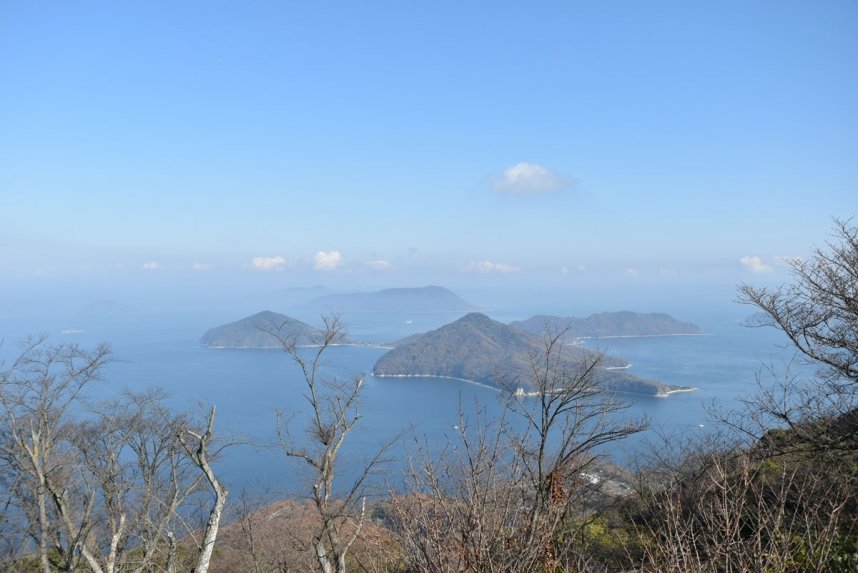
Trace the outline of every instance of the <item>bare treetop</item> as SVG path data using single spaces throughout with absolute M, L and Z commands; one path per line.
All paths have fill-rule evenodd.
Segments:
M 798 350 L 813 362 L 822 366 L 823 374 L 830 379 L 845 379 L 853 383 L 858 381 L 858 227 L 852 226 L 850 221 L 835 220 L 834 238 L 823 248 L 816 248 L 809 259 L 794 258 L 787 260 L 795 282 L 772 289 L 757 288 L 747 284 L 741 285 L 739 301 L 759 308 L 763 313 L 751 318 L 748 323 L 753 326 L 773 326 L 786 334 Z

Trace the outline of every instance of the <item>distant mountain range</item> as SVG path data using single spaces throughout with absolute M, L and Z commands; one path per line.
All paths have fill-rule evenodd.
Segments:
M 403 340 L 392 350 L 381 357 L 373 367 L 373 376 L 433 376 L 458 378 L 499 387 L 517 387 L 529 392 L 533 390 L 529 358 L 530 353 L 541 348 L 543 338 L 519 328 L 495 321 L 480 313 L 471 313 L 458 320 L 422 335 L 415 335 Z M 607 390 L 662 396 L 683 388 L 672 386 L 653 380 L 643 380 L 620 369 L 628 365 L 619 357 L 604 357 L 602 369 L 598 373 L 601 385 Z M 566 359 L 566 365 L 571 368 L 593 356 L 589 350 L 568 346 L 563 349 Z
M 475 306 L 465 301 L 448 289 L 438 286 L 428 286 L 416 288 L 394 288 L 365 293 L 331 294 L 315 298 L 301 307 L 338 312 L 429 312 L 458 311 L 465 312 L 478 309 Z
M 277 331 L 284 335 L 297 335 L 299 344 L 308 344 L 322 333 L 319 330 L 291 317 L 270 311 L 263 311 L 235 322 L 213 328 L 207 331 L 199 340 L 202 345 L 214 348 L 281 348 L 280 340 L 270 332 Z
M 679 321 L 664 313 L 639 313 L 622 311 L 620 312 L 605 312 L 591 315 L 587 318 L 563 317 L 544 315 L 537 315 L 523 321 L 512 322 L 511 325 L 536 334 L 544 333 L 546 326 L 552 331 L 557 332 L 566 329 L 565 337 L 604 337 L 678 335 L 701 334 L 701 330 L 697 325 Z

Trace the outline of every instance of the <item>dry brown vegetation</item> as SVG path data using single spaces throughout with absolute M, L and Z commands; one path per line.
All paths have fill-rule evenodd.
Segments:
M 229 573 L 237 571 L 292 573 L 317 570 L 318 566 L 313 549 L 314 539 L 321 527 L 321 520 L 312 501 L 279 501 L 236 518 L 230 525 L 222 529 L 218 542 L 217 554 L 211 569 L 212 573 Z M 390 531 L 371 520 L 362 527 L 360 535 L 351 550 L 348 560 L 349 570 L 371 572 L 396 571 L 402 555 Z

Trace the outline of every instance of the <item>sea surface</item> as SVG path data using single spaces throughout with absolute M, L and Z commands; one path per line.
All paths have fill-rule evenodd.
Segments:
M 166 389 L 171 407 L 204 414 L 211 405 L 217 405 L 216 432 L 231 444 L 218 461 L 219 472 L 234 491 L 244 488 L 276 493 L 299 490 L 306 485 L 294 460 L 287 460 L 277 444 L 276 412 L 290 418 L 294 438 L 304 440 L 307 405 L 302 377 L 287 355 L 279 350 L 237 349 L 208 349 L 197 342 L 206 329 L 243 317 L 199 312 L 38 318 L 0 317 L 0 334 L 4 340 L 0 355 L 8 360 L 15 352 L 15 341 L 29 334 L 47 333 L 51 343 L 76 343 L 88 348 L 105 341 L 110 343 L 118 360 L 107 368 L 104 380 L 90 387 L 89 399 L 96 401 L 153 387 Z M 604 452 L 618 462 L 624 464 L 659 433 L 673 434 L 677 440 L 690 439 L 714 428 L 708 410 L 740 408 L 740 398 L 754 392 L 757 377 L 764 365 L 790 358 L 779 333 L 769 329 L 751 329 L 741 325 L 742 311 L 727 317 L 720 315 L 700 324 L 706 335 L 588 339 L 583 344 L 626 358 L 635 375 L 698 389 L 664 398 L 624 395 L 629 407 L 621 415 L 649 418 L 651 429 Z M 345 444 L 341 460 L 341 475 L 347 478 L 385 443 L 401 435 L 400 441 L 390 450 L 390 461 L 383 467 L 385 480 L 394 485 L 401 481 L 415 435 L 439 447 L 456 432 L 460 410 L 471 416 L 476 409 L 483 409 L 488 418 L 501 416 L 503 397 L 499 392 L 479 385 L 441 378 L 375 378 L 367 374 L 386 349 L 368 344 L 364 346 L 342 346 L 329 349 L 325 374 L 343 379 L 364 375 L 360 422 Z M 388 314 L 382 313 L 354 313 L 344 316 L 352 338 L 367 343 L 388 343 L 416 332 L 423 332 L 458 319 L 463 313 Z M 528 317 L 507 311 L 488 315 L 505 322 Z M 314 325 L 320 320 L 298 316 Z

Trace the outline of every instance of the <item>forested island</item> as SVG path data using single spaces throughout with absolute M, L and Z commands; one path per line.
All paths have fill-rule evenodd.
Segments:
M 301 344 L 309 344 L 320 335 L 321 331 L 303 322 L 285 315 L 271 311 L 263 311 L 234 322 L 210 329 L 200 338 L 200 344 L 212 348 L 282 348 L 282 337 L 296 337 Z
M 455 321 L 427 333 L 413 335 L 391 344 L 393 348 L 377 361 L 371 373 L 378 377 L 445 377 L 483 384 L 513 392 L 528 393 L 538 391 L 533 382 L 533 365 L 531 360 L 543 342 L 542 336 L 519 327 L 498 322 L 481 313 L 470 313 Z M 271 311 L 264 311 L 240 320 L 210 329 L 200 339 L 201 345 L 213 348 L 282 348 L 285 336 L 301 345 L 313 345 L 323 338 L 323 332 L 299 320 Z M 571 373 L 597 361 L 596 377 L 602 388 L 614 392 L 625 392 L 662 397 L 678 392 L 691 391 L 690 387 L 670 385 L 656 380 L 638 378 L 626 370 L 630 365 L 620 357 L 605 355 L 573 345 L 566 345 L 563 358 L 565 366 Z M 542 332 L 553 325 L 543 320 Z M 532 325 L 539 316 L 522 323 Z M 344 339 L 337 342 L 350 344 Z
M 471 313 L 458 320 L 422 335 L 414 335 L 396 344 L 395 348 L 381 357 L 373 367 L 373 375 L 379 377 L 433 376 L 454 378 L 481 383 L 498 388 L 527 393 L 536 391 L 533 360 L 537 357 L 543 342 L 542 336 L 493 320 L 481 313 Z M 564 348 L 563 359 L 564 367 L 570 372 L 578 372 L 598 362 L 595 375 L 603 389 L 618 392 L 628 392 L 664 397 L 674 392 L 692 390 L 691 388 L 668 385 L 658 381 L 641 379 L 623 370 L 629 366 L 622 358 L 602 355 L 590 350 L 568 345 Z
M 639 313 L 627 311 L 604 312 L 591 315 L 585 318 L 537 315 L 522 321 L 515 321 L 509 324 L 527 331 L 539 334 L 547 328 L 558 332 L 563 331 L 565 337 L 597 338 L 603 337 L 691 335 L 702 334 L 701 328 L 694 324 L 680 321 L 665 313 Z

